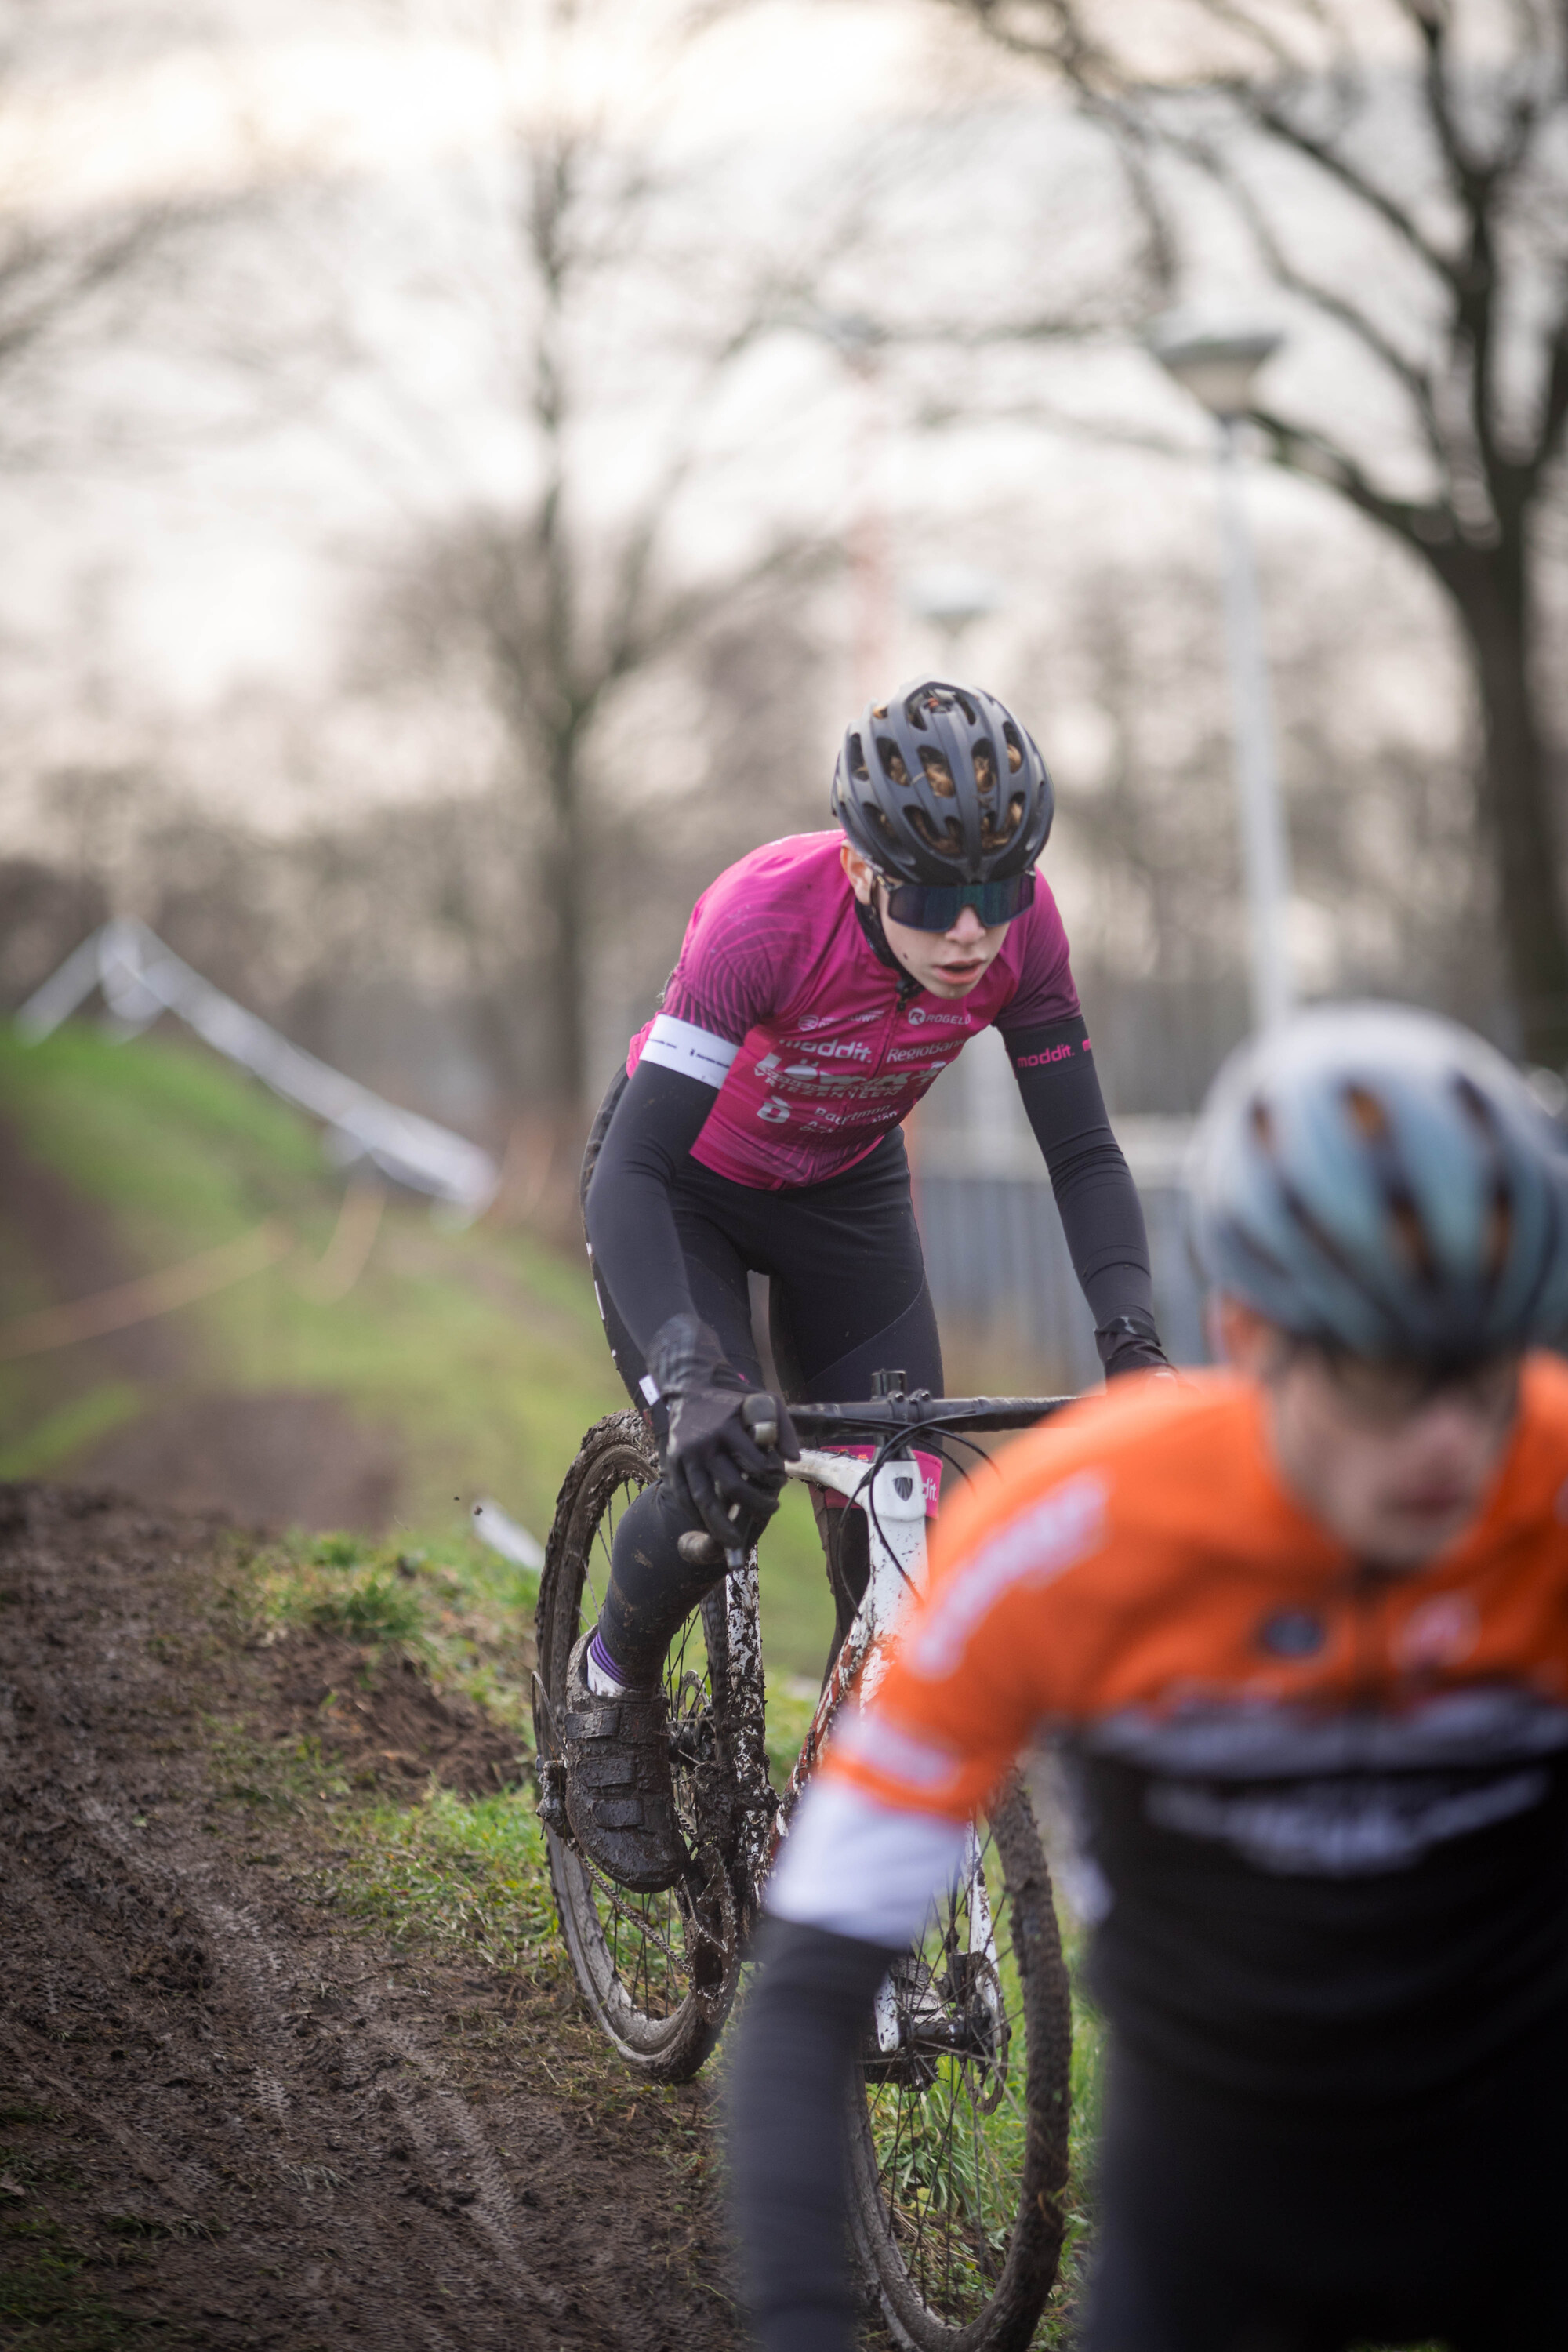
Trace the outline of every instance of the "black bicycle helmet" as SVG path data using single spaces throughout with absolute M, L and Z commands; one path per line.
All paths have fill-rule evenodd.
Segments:
M 1031 869 L 1047 839 L 1054 814 L 1054 792 L 1042 757 L 1032 738 L 1000 701 L 984 692 L 931 677 L 903 685 L 888 702 L 869 705 L 859 722 L 848 730 L 836 767 L 831 795 L 832 813 L 855 846 L 883 874 L 898 880 L 930 884 L 999 880 Z

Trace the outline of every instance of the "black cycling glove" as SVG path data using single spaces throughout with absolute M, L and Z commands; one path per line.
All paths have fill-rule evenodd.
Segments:
M 1161 1344 L 1153 1318 L 1136 1308 L 1116 1315 L 1095 1330 L 1096 1344 L 1108 1382 L 1127 1373 L 1150 1370 L 1174 1372 Z
M 671 1489 L 726 1549 L 746 1549 L 773 1514 L 784 1478 L 784 1461 L 797 1458 L 800 1449 L 783 1403 L 776 1403 L 779 1436 L 776 1448 L 763 1449 L 742 1420 L 743 1405 L 756 1394 L 726 1362 L 712 1333 L 694 1315 L 676 1314 L 659 1328 L 648 1351 L 648 1370 L 669 1410 L 665 1467 Z

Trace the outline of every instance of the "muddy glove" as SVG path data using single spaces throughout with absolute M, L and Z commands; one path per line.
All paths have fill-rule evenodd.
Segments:
M 742 1415 L 744 1407 L 763 1401 L 724 1360 L 714 1336 L 693 1315 L 679 1314 L 662 1325 L 648 1351 L 648 1370 L 670 1410 L 665 1466 L 673 1496 L 697 1517 L 724 1549 L 746 1549 L 774 1512 L 784 1477 L 784 1460 L 798 1457 L 799 1446 L 782 1404 L 773 1404 L 779 1438 L 775 1449 L 760 1446 Z
M 1140 1309 L 1115 1316 L 1095 1331 L 1096 1344 L 1108 1383 L 1127 1373 L 1146 1370 L 1163 1371 L 1173 1378 L 1173 1370 L 1163 1349 L 1152 1318 Z

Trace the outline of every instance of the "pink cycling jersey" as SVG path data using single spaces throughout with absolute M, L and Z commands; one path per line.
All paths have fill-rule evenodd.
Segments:
M 1042 878 L 1033 906 L 1009 926 L 1001 952 L 965 998 L 950 1001 L 916 988 L 879 961 L 862 929 L 841 860 L 842 835 L 835 831 L 790 836 L 754 851 L 723 872 L 696 903 L 659 1014 L 630 1042 L 628 1073 L 643 1056 L 707 1080 L 720 1091 L 692 1152 L 710 1171 L 756 1190 L 780 1190 L 820 1181 L 854 1165 L 907 1115 L 970 1036 L 993 1024 L 1015 1034 L 1070 1018 L 1079 1012 L 1060 914 Z

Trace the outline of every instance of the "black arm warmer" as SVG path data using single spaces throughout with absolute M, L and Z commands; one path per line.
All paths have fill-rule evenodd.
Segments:
M 767 1919 L 756 1939 L 761 1969 L 740 2020 L 731 2069 L 728 2131 L 732 2207 L 742 2261 L 743 2291 L 762 2352 L 853 2352 L 858 2338 L 847 2245 L 848 2171 L 846 2125 L 851 2077 L 877 1988 L 895 1954 L 816 1927 Z
M 644 1060 L 640 1061 L 618 1098 L 603 1139 L 584 1202 L 584 1216 L 594 1255 L 627 1330 L 647 1360 L 657 1333 L 675 1314 L 693 1315 L 694 1307 L 670 1203 L 670 1187 L 713 1108 L 717 1089 L 701 1080 Z
M 1153 1321 L 1150 1262 L 1142 1210 L 1124 1157 L 1110 1126 L 1084 1020 L 1078 1016 L 1004 1038 L 1026 1113 L 1046 1160 L 1073 1264 L 1097 1326 L 1097 1344 L 1108 1373 L 1165 1361 Z

